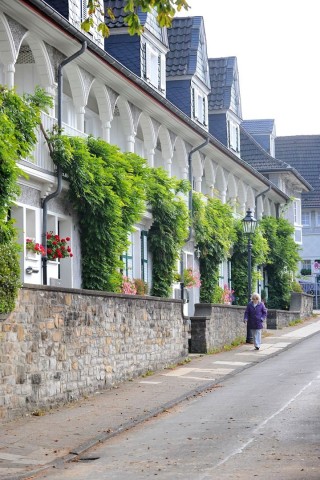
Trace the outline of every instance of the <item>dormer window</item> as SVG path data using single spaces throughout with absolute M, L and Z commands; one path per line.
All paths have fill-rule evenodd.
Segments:
M 165 93 L 166 81 L 166 65 L 165 54 L 157 49 L 146 41 L 142 46 L 142 56 L 143 76 L 145 80 L 162 93 Z
M 238 153 L 240 152 L 240 145 L 239 136 L 240 138 L 239 131 L 239 125 L 231 120 L 229 120 L 228 123 L 228 140 L 229 148 L 234 151 Z
M 207 117 L 207 97 L 202 91 L 195 87 L 192 87 L 192 118 L 204 126 L 207 126 L 208 122 Z

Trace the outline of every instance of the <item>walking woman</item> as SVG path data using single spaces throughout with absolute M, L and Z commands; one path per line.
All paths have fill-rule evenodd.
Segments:
M 258 350 L 260 349 L 261 341 L 261 334 L 263 327 L 263 321 L 266 320 L 267 314 L 267 310 L 258 293 L 253 293 L 250 301 L 247 305 L 244 316 L 244 323 L 248 322 L 248 326 L 252 333 L 254 344 L 255 349 Z

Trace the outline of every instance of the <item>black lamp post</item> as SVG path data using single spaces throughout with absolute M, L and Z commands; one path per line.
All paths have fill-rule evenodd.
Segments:
M 251 299 L 252 277 L 251 255 L 252 253 L 252 244 L 251 237 L 255 230 L 257 222 L 249 208 L 244 219 L 242 220 L 243 224 L 243 230 L 248 239 L 248 301 L 252 300 Z M 253 339 L 251 333 L 247 323 L 247 336 L 246 343 L 253 343 Z

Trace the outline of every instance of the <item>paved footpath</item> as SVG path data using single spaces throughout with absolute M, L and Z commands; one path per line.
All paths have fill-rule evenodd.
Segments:
M 277 330 L 264 330 L 262 347 L 259 351 L 254 350 L 253 345 L 245 344 L 231 350 L 212 355 L 190 355 L 191 361 L 181 366 L 161 371 L 151 376 L 138 378 L 124 383 L 115 388 L 95 394 L 85 399 L 51 411 L 42 416 L 30 415 L 0 426 L 0 479 L 13 480 L 35 478 L 36 473 L 47 468 L 51 468 L 61 462 L 72 460 L 79 455 L 85 456 L 85 452 L 91 447 L 147 419 L 160 413 L 181 402 L 219 385 L 225 379 L 259 363 L 293 346 L 307 337 L 320 332 L 320 311 L 317 311 L 315 316 L 298 325 Z

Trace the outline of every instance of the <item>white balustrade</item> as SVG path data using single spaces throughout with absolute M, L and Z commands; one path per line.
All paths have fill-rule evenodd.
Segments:
M 36 166 L 49 172 L 54 172 L 56 168 L 50 156 L 49 149 L 43 134 L 39 128 L 37 134 L 37 143 L 33 152 L 30 156 L 26 161 Z M 44 113 L 42 113 L 41 117 L 43 126 L 45 131 L 51 132 L 55 124 L 57 124 L 57 119 Z M 67 124 L 63 123 L 62 126 L 63 130 L 63 134 L 70 136 L 77 136 L 85 139 L 88 135 Z

